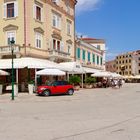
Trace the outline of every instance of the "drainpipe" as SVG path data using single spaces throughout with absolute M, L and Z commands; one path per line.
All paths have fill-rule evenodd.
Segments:
M 76 35 L 75 30 L 75 24 L 76 26 L 75 21 L 75 8 L 76 4 L 75 3 L 74 10 L 74 61 L 76 61 L 76 46 L 75 39 Z
M 26 0 L 24 0 L 24 41 L 25 53 L 25 57 L 26 55 Z

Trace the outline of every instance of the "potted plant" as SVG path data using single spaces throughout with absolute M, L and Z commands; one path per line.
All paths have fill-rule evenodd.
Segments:
M 0 80 L 0 96 L 2 94 L 3 86 L 3 84 Z
M 92 85 L 96 82 L 96 78 L 94 77 L 86 77 L 85 82 L 86 83 L 85 86 L 87 88 L 93 88 L 94 85 Z
M 80 84 L 81 80 L 79 76 L 75 75 L 73 77 L 72 75 L 69 79 L 70 84 L 72 84 L 73 85 L 75 90 L 79 90 L 80 88 Z
M 33 94 L 34 85 L 34 81 L 29 81 L 28 84 L 28 88 L 29 94 Z

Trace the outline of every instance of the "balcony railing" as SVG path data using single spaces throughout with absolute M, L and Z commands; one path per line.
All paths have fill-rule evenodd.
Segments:
M 49 50 L 49 57 L 56 57 L 54 56 L 59 57 L 69 58 L 70 57 L 70 53 L 65 52 L 58 50 L 56 50 L 52 49 L 54 50 Z
M 0 55 L 10 54 L 11 52 L 11 47 L 9 46 L 0 46 Z M 14 50 L 14 54 L 21 52 L 20 51 L 20 46 L 19 45 L 15 45 L 14 47 L 13 45 Z

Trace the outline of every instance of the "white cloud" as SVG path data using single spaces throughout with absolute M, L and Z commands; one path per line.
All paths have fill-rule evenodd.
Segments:
M 79 14 L 79 13 L 87 11 L 91 11 L 97 9 L 99 4 L 102 3 L 100 2 L 104 0 L 78 0 L 76 7 L 76 13 Z

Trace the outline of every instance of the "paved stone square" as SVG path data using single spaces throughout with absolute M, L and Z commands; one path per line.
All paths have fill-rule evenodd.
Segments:
M 105 88 L 97 89 L 86 89 L 78 91 L 77 90 L 73 96 L 62 95 L 58 96 L 42 97 L 34 95 L 29 95 L 26 93 L 20 93 L 17 98 L 16 96 L 14 101 L 11 101 L 11 95 L 9 94 L 0 95 L 0 140 L 140 140 L 140 84 L 126 84 L 120 89 Z

